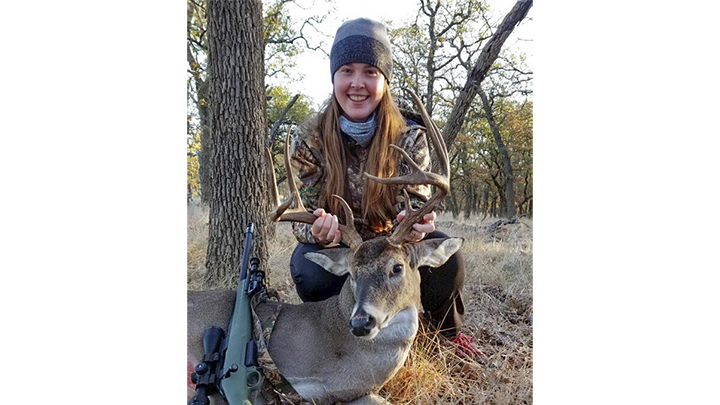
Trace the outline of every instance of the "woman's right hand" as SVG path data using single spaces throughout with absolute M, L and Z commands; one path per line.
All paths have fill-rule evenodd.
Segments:
M 318 208 L 312 213 L 318 217 L 313 224 L 311 230 L 312 235 L 319 244 L 327 244 L 327 247 L 333 247 L 338 245 L 341 240 L 341 232 L 339 229 L 339 222 L 336 215 L 333 215 L 325 212 L 323 208 Z

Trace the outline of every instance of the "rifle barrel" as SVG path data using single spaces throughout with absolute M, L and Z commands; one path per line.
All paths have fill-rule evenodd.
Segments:
M 241 270 L 240 277 L 238 281 L 238 290 L 244 290 L 246 287 L 244 281 L 247 277 L 247 271 L 250 253 L 251 248 L 251 244 L 254 230 L 254 223 L 251 221 L 246 230 L 245 242 L 244 243 L 243 253 L 241 265 Z

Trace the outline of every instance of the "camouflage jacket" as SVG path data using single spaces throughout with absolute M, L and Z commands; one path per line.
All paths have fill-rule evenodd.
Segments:
M 324 160 L 322 143 L 319 134 L 311 129 L 313 123 L 306 123 L 293 134 L 291 141 L 291 164 L 296 175 L 296 180 L 303 203 L 308 210 L 313 211 L 317 208 L 324 208 L 319 198 L 324 184 Z M 378 236 L 389 235 L 393 229 L 389 227 L 379 232 L 375 232 L 362 217 L 361 208 L 363 189 L 363 176 L 369 148 L 363 148 L 344 133 L 342 138 L 346 156 L 347 173 L 345 198 L 353 211 L 355 218 L 355 227 L 364 241 Z M 424 170 L 430 170 L 430 156 L 424 127 L 408 119 L 408 125 L 397 144 Z M 311 224 L 292 223 L 293 232 L 300 243 L 317 243 L 311 233 Z M 424 185 L 407 187 L 414 207 L 430 197 L 430 188 Z M 411 173 L 411 169 L 400 156 L 398 171 L 400 176 Z M 404 208 L 404 200 L 400 190 L 395 203 L 396 214 Z M 419 199 L 412 195 L 424 196 Z M 393 227 L 398 223 L 393 219 Z M 342 213 L 331 213 L 339 216 Z

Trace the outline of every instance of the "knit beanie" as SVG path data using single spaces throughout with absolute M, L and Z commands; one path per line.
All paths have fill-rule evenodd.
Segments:
M 354 20 L 346 21 L 337 31 L 330 54 L 331 74 L 331 82 L 334 74 L 341 66 L 351 63 L 366 63 L 377 67 L 383 74 L 389 83 L 391 79 L 393 62 L 392 63 L 391 47 L 386 28 L 384 24 L 365 18 L 359 18 Z

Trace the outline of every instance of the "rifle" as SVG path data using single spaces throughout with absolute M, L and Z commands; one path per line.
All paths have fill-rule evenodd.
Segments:
M 249 395 L 261 387 L 264 378 L 257 368 L 257 348 L 253 339 L 250 300 L 252 296 L 263 289 L 264 272 L 258 269 L 259 259 L 255 258 L 248 260 L 254 227 L 252 221 L 247 227 L 243 254 L 234 307 L 226 336 L 222 329 L 216 326 L 212 326 L 206 329 L 203 338 L 204 355 L 201 363 L 197 365 L 191 377 L 196 386 L 196 393 L 188 405 L 209 405 L 209 395 L 217 391 L 228 401 L 229 405 L 251 405 Z M 249 260 L 251 266 L 250 273 L 247 269 Z

